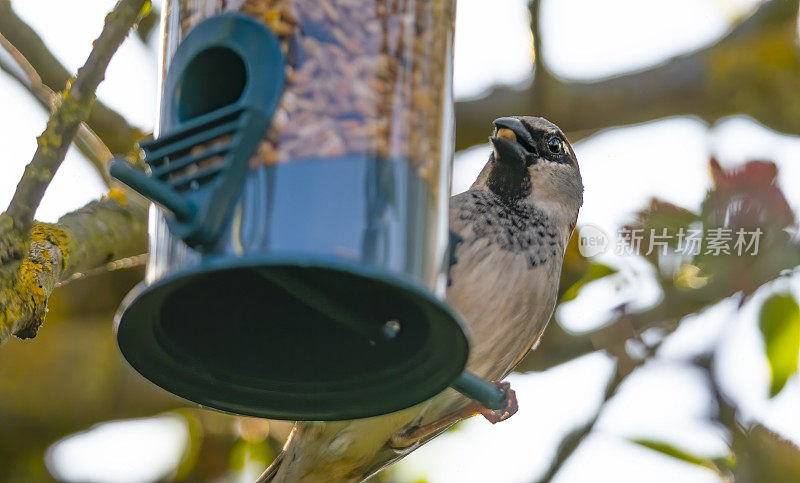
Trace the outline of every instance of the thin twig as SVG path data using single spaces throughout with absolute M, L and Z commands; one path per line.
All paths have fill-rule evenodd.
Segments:
M 0 0 L 0 34 L 4 35 L 33 67 L 41 78 L 44 85 L 56 92 L 63 90 L 71 78 L 73 74 L 65 68 L 59 60 L 47 47 L 44 42 L 34 30 L 17 15 L 12 8 L 9 0 Z M 130 125 L 124 117 L 99 101 L 93 105 L 87 123 L 114 153 L 128 154 L 134 147 L 137 141 L 141 138 L 143 133 Z
M 110 272 L 142 266 L 146 264 L 149 257 L 149 253 L 144 253 L 113 261 L 102 265 L 98 267 L 91 268 L 81 272 L 77 272 L 68 277 L 60 279 L 54 286 L 57 288 L 75 281 L 86 278 L 104 274 Z
M 556 455 L 545 473 L 538 481 L 547 482 L 551 481 L 578 447 L 593 430 L 609 400 L 615 395 L 622 382 L 626 378 L 629 373 L 620 371 L 619 362 L 605 389 L 603 398 L 595 414 L 586 423 L 572 431 L 563 439 L 558 448 Z
M 55 107 L 58 100 L 58 95 L 44 83 L 36 70 L 25 58 L 5 37 L 0 34 L 0 45 L 14 61 L 16 69 L 0 58 L 0 70 L 4 71 L 26 89 L 39 103 L 48 112 Z M 108 167 L 108 163 L 113 156 L 110 150 L 86 123 L 81 123 L 75 138 L 75 144 L 81 152 L 91 163 L 100 175 L 107 186 L 111 185 L 111 179 Z
M 25 170 L 5 214 L 6 219 L 0 221 L 0 261 L 4 262 L 18 258 L 22 255 L 27 237 L 33 224 L 33 217 L 50 182 L 63 161 L 67 151 L 78 130 L 80 123 L 86 120 L 95 97 L 95 90 L 104 77 L 106 69 L 113 55 L 139 17 L 147 0 L 121 0 L 107 17 L 104 29 L 97 40 L 84 66 L 80 68 L 74 82 L 62 94 L 59 104 L 51 116 L 44 132 L 38 139 L 38 146 L 32 160 Z
M 547 471 L 539 481 L 546 482 L 551 481 L 578 447 L 594 429 L 607 404 L 617 393 L 623 381 L 639 367 L 656 357 L 658 349 L 664 341 L 663 339 L 648 347 L 648 351 L 645 357 L 637 358 L 632 357 L 627 350 L 625 341 L 618 342 L 608 346 L 609 354 L 617 357 L 614 371 L 605 388 L 602 401 L 594 415 L 585 423 L 568 434 L 562 441 L 558 448 L 556 455 Z

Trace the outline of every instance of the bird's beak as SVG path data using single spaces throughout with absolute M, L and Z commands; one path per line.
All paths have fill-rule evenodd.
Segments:
M 538 156 L 533 139 L 531 135 L 519 119 L 509 117 L 497 118 L 493 123 L 496 128 L 495 135 L 490 139 L 494 147 L 496 153 L 496 157 L 500 161 L 513 164 L 520 163 L 524 165 L 528 164 L 528 160 L 535 160 Z
M 527 153 L 525 151 L 519 143 L 506 137 L 494 136 L 489 139 L 493 145 L 495 153 L 495 159 L 500 162 L 510 165 L 518 165 L 525 166 Z
M 502 129 L 508 129 L 515 135 L 516 141 L 525 147 L 526 149 L 535 151 L 535 143 L 529 131 L 525 127 L 519 119 L 511 117 L 503 117 L 496 119 L 493 123 L 498 131 Z

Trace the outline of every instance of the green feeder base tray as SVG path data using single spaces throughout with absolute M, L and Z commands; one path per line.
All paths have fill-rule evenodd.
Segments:
M 151 285 L 135 291 L 124 302 L 117 319 L 119 348 L 132 366 L 152 382 L 173 393 L 204 406 L 233 413 L 286 420 L 336 420 L 362 418 L 399 410 L 426 400 L 450 386 L 462 372 L 468 355 L 468 342 L 456 314 L 427 291 L 391 274 L 338 260 L 306 260 L 281 258 L 204 259 L 201 265 L 175 272 Z

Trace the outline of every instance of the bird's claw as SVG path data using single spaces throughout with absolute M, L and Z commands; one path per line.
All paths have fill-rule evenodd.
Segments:
M 505 396 L 504 401 L 504 407 L 500 409 L 492 409 L 481 407 L 478 412 L 486 419 L 493 424 L 504 421 L 514 415 L 518 410 L 518 403 L 515 392 L 508 382 L 501 382 L 499 383 L 494 383 L 498 388 L 502 390 Z

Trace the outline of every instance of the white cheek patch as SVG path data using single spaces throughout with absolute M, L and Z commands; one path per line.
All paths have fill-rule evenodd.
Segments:
M 576 156 L 574 151 L 571 145 L 568 141 L 563 144 L 566 146 L 567 152 L 571 159 L 571 162 L 576 166 L 574 167 L 578 167 L 577 160 L 577 156 Z

